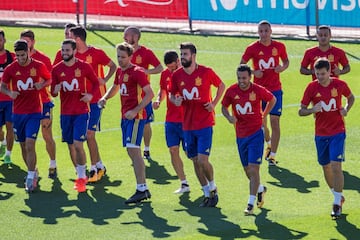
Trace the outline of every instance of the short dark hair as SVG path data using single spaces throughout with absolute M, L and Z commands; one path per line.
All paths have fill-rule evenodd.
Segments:
M 320 58 L 318 59 L 317 59 L 314 65 L 314 68 L 317 70 L 324 68 L 326 68 L 327 71 L 329 71 L 330 67 L 330 63 L 328 59 L 326 58 Z
M 187 49 L 189 49 L 192 54 L 196 54 L 197 51 L 195 45 L 193 43 L 189 42 L 183 42 L 185 43 L 181 43 L 180 46 L 180 50 Z
M 164 63 L 167 64 L 165 65 L 170 64 L 177 61 L 179 57 L 178 56 L 177 52 L 173 50 L 169 50 L 165 52 L 164 57 Z
M 120 43 L 116 45 L 116 49 L 119 50 L 127 52 L 128 56 L 131 56 L 132 55 L 134 50 L 131 44 L 130 44 L 126 42 L 122 42 L 124 43 Z
M 20 34 L 20 38 L 25 37 L 27 37 L 31 39 L 32 40 L 36 39 L 35 38 L 35 35 L 33 31 L 29 29 L 27 29 L 23 30 Z
M 331 32 L 330 26 L 326 25 L 320 25 L 317 30 L 317 33 L 320 29 L 321 30 L 325 29 L 329 31 L 330 34 Z
M 76 24 L 72 23 L 66 23 L 64 26 L 64 28 L 69 29 L 73 27 L 76 27 Z
M 249 66 L 246 64 L 240 64 L 237 68 L 237 72 L 246 72 L 244 71 L 248 72 L 249 76 L 251 76 L 252 71 L 250 67 L 251 66 Z
M 85 28 L 84 28 L 81 26 L 76 26 L 71 28 L 70 27 L 70 32 L 72 32 L 75 37 L 79 37 L 81 40 L 85 42 L 86 40 L 87 34 Z
M 71 39 L 65 39 L 62 43 L 62 45 L 69 44 L 70 44 L 73 50 L 77 49 L 76 48 L 76 44 L 75 40 Z
M 14 44 L 14 49 L 15 53 L 17 51 L 28 51 L 28 45 L 26 41 L 21 39 L 17 40 Z
M 5 37 L 5 33 L 3 29 L 0 29 L 0 34 L 4 39 Z

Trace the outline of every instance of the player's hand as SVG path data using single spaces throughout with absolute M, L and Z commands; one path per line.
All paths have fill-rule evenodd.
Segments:
M 284 69 L 282 65 L 279 65 L 275 67 L 274 70 L 276 73 L 280 73 L 284 71 Z
M 38 82 L 34 83 L 34 85 L 37 90 L 41 90 L 39 89 L 43 88 L 43 82 Z
M 209 103 L 206 103 L 203 105 L 205 109 L 209 112 L 215 111 L 214 110 L 214 106 L 212 102 L 207 102 Z
M 56 85 L 55 86 L 53 92 L 53 94 L 57 95 L 61 89 L 61 83 L 60 83 Z
M 174 105 L 175 104 L 177 106 L 181 106 L 182 105 L 183 97 L 179 96 L 178 95 L 175 99 Z
M 106 83 L 106 81 L 102 78 L 98 78 L 100 86 L 101 85 L 105 85 Z
M 257 70 L 253 71 L 255 77 L 258 78 L 262 78 L 263 76 L 263 71 L 261 70 Z
M 80 98 L 80 101 L 82 101 L 86 103 L 90 102 L 93 97 L 93 95 L 89 93 L 82 93 L 80 94 L 84 97 Z
M 228 119 L 229 123 L 234 124 L 237 122 L 237 118 L 234 116 L 229 116 L 228 118 L 227 116 L 227 121 Z
M 16 91 L 10 91 L 9 96 L 11 97 L 9 98 L 16 99 L 17 97 L 20 93 Z
M 313 106 L 312 111 L 314 113 L 321 112 L 322 110 L 321 102 L 319 102 Z
M 346 115 L 347 117 L 347 110 L 345 108 L 341 108 L 340 111 L 340 115 L 345 117 Z
M 100 98 L 97 104 L 99 108 L 104 108 L 106 104 L 106 99 L 105 98 L 101 98 L 101 100 Z
M 332 71 L 333 71 L 334 75 L 339 76 L 341 74 L 341 70 L 339 69 L 337 65 L 335 65 Z
M 155 103 L 154 101 L 152 105 L 153 109 L 157 110 L 160 106 L 160 101 L 155 101 Z
M 137 114 L 137 112 L 133 110 L 130 110 L 126 112 L 124 116 L 125 116 L 126 119 L 131 120 L 135 118 Z

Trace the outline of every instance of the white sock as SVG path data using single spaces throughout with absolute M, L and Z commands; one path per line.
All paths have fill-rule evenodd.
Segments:
M 209 190 L 212 191 L 216 189 L 216 185 L 214 179 L 213 181 L 209 181 Z
M 264 186 L 261 184 L 259 184 L 258 191 L 256 192 L 260 193 L 264 191 Z
M 50 160 L 50 162 L 49 167 L 52 168 L 56 168 L 57 167 L 56 160 Z
M 144 149 L 144 151 L 150 151 L 150 147 L 149 146 L 145 146 Z
M 252 204 L 250 205 L 254 206 L 254 204 L 256 197 L 255 195 L 250 195 L 248 200 L 248 204 Z
M 4 139 L 1 144 L 4 146 L 8 145 L 7 144 L 7 143 L 6 139 Z
M 28 173 L 27 178 L 32 179 L 34 179 L 35 173 L 35 171 L 28 171 Z
M 96 167 L 102 169 L 104 169 L 104 166 L 101 160 L 100 161 L 96 163 Z
M 149 188 L 147 187 L 146 183 L 141 183 L 143 184 L 137 184 L 136 189 L 139 191 L 143 192 Z
M 6 149 L 5 156 L 11 156 L 11 151 L 7 150 Z
M 206 186 L 202 186 L 202 189 L 204 193 L 205 198 L 206 197 L 210 197 L 210 190 L 209 185 L 204 185 Z
M 337 192 L 333 191 L 334 199 L 334 204 L 339 205 L 340 207 L 341 203 L 342 192 Z
M 86 178 L 86 165 L 78 165 L 76 166 L 76 170 L 78 177 L 79 178 Z
M 94 170 L 96 173 L 97 167 L 96 169 L 96 165 L 91 165 L 90 170 L 90 171 Z
M 270 156 L 268 157 L 271 157 L 275 158 L 276 157 L 276 153 L 274 152 L 270 152 Z
M 183 181 L 182 179 L 181 184 L 189 185 L 186 179 L 184 180 Z

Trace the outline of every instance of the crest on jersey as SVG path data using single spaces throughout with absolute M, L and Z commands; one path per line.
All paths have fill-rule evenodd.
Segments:
M 199 77 L 198 76 L 195 80 L 195 86 L 201 86 L 202 84 L 202 79 Z
M 75 77 L 80 77 L 81 75 L 81 71 L 78 67 L 75 71 Z
M 137 56 L 135 60 L 135 64 L 139 65 L 140 64 L 142 63 L 142 57 L 141 56 Z
M 272 56 L 277 56 L 278 55 L 278 51 L 277 48 L 274 47 L 272 50 Z
M 86 62 L 90 64 L 92 64 L 93 60 L 92 62 L 92 56 L 91 55 L 87 55 L 86 58 Z
M 30 76 L 32 77 L 36 76 L 37 71 L 36 70 L 34 67 L 30 69 Z
M 335 88 L 334 87 L 331 91 L 331 96 L 333 97 L 337 97 L 338 95 L 337 89 Z
M 128 82 L 129 75 L 128 74 L 124 74 L 123 78 L 123 82 Z
M 253 90 L 249 95 L 249 101 L 255 101 L 256 99 L 256 95 Z

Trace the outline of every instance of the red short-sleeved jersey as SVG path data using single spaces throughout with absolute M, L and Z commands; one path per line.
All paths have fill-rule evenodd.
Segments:
M 348 97 L 352 93 L 348 86 L 345 82 L 335 78 L 333 78 L 330 84 L 326 87 L 321 86 L 318 81 L 314 81 L 308 84 L 301 101 L 301 105 L 307 106 L 311 103 L 314 105 L 321 101 L 322 111 L 315 114 L 315 136 L 331 136 L 335 135 L 339 133 L 345 132 L 345 126 L 343 116 L 341 116 L 340 111 L 342 107 L 342 96 Z
M 253 66 L 253 70 L 262 70 L 264 75 L 260 78 L 254 77 L 254 83 L 258 84 L 264 87 L 270 91 L 276 91 L 281 90 L 281 86 L 280 77 L 279 73 L 276 73 L 274 69 L 280 64 L 280 58 L 283 62 L 288 58 L 285 45 L 283 43 L 273 40 L 272 40 L 270 45 L 266 46 L 261 43 L 257 41 L 251 44 L 246 48 L 245 52 L 241 58 L 247 63 L 252 58 Z
M 261 107 L 262 101 L 268 102 L 274 98 L 273 94 L 260 85 L 255 84 L 251 84 L 250 88 L 245 91 L 241 90 L 238 84 L 232 84 L 226 91 L 222 101 L 222 105 L 227 108 L 231 105 L 232 111 L 237 120 L 236 125 L 236 135 L 238 138 L 242 138 L 250 136 L 260 129 L 262 125 L 262 109 Z
M 334 70 L 336 65 L 338 68 L 340 63 L 343 67 L 349 64 L 349 62 L 344 51 L 342 49 L 332 46 L 326 51 L 325 52 L 321 50 L 318 46 L 307 49 L 305 52 L 303 59 L 301 63 L 301 67 L 308 68 L 310 65 L 310 69 L 312 70 L 314 69 L 314 65 L 317 59 L 323 57 L 327 58 L 330 62 L 331 66 L 331 76 L 334 77 L 339 77 L 334 74 L 333 70 Z M 314 80 L 316 79 L 316 75 L 312 73 L 312 79 Z
M 21 114 L 42 113 L 42 103 L 40 93 L 40 91 L 36 89 L 34 84 L 43 80 L 48 81 L 51 77 L 50 73 L 46 67 L 43 63 L 33 59 L 31 61 L 27 66 L 22 66 L 16 61 L 12 63 L 5 68 L 2 80 L 7 85 L 10 90 L 19 92 L 20 93 L 14 101 L 13 110 L 13 114 Z
M 205 109 L 204 104 L 211 102 L 212 100 L 211 86 L 219 87 L 222 82 L 218 75 L 210 68 L 202 65 L 197 65 L 196 69 L 189 75 L 181 68 L 177 70 L 173 73 L 172 79 L 171 94 L 173 95 L 180 94 L 183 98 L 184 119 L 183 124 L 183 130 L 197 130 L 213 126 L 215 123 L 215 119 L 214 112 L 210 112 Z
M 121 106 L 122 118 L 126 118 L 124 116 L 126 112 L 133 109 L 142 101 L 143 97 L 143 91 L 142 89 L 146 86 L 150 84 L 145 73 L 138 66 L 134 65 L 124 71 L 119 67 L 117 69 L 114 84 L 120 86 L 120 94 Z M 142 109 L 135 118 L 138 119 L 146 119 L 146 113 L 145 109 Z
M 56 84 L 61 84 L 60 96 L 61 104 L 61 115 L 76 115 L 85 113 L 89 112 L 89 108 L 88 103 L 79 100 L 83 97 L 82 93 L 89 93 L 94 94 L 98 88 L 99 82 L 92 68 L 89 64 L 82 61 L 76 58 L 76 62 L 71 66 L 67 66 L 62 62 L 61 62 L 54 66 L 52 73 L 52 82 L 51 87 L 53 90 Z
M 166 122 L 170 122 L 181 123 L 183 120 L 183 107 L 174 105 L 169 99 L 169 93 L 171 89 L 171 82 L 172 72 L 168 69 L 166 69 L 162 71 L 160 78 L 160 89 L 166 91 L 166 99 L 167 107 L 166 118 Z

